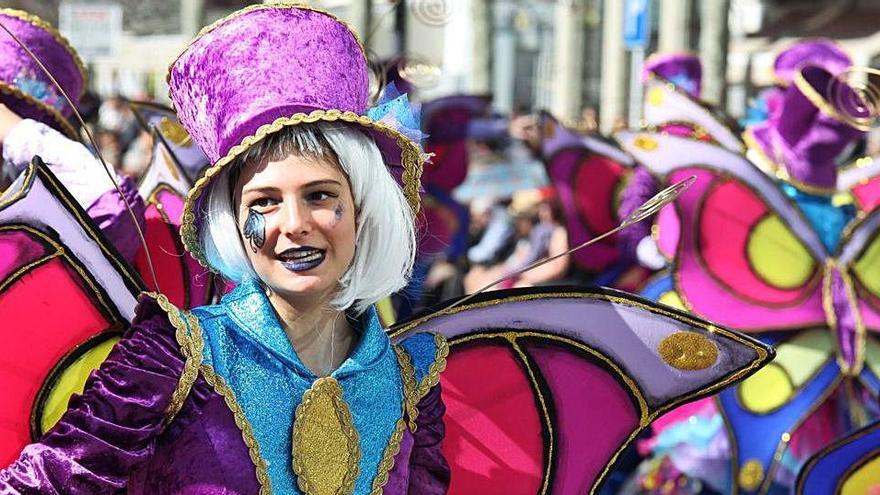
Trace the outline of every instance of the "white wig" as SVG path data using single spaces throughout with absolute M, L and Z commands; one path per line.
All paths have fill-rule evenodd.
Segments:
M 249 278 L 258 279 L 247 256 L 239 231 L 233 195 L 236 182 L 244 166 L 269 160 L 281 160 L 292 154 L 317 159 L 329 159 L 339 165 L 349 180 L 356 210 L 356 226 L 355 253 L 352 263 L 339 281 L 339 288 L 331 304 L 338 310 L 353 309 L 359 315 L 373 304 L 404 287 L 410 278 L 416 250 L 413 213 L 401 189 L 388 170 L 374 141 L 363 133 L 344 124 L 314 123 L 287 127 L 251 147 L 218 175 L 206 188 L 200 238 L 200 243 L 209 265 L 226 278 L 236 282 Z

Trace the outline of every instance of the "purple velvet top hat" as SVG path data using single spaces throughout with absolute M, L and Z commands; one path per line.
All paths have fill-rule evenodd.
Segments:
M 357 127 L 375 140 L 393 174 L 401 180 L 404 192 L 413 209 L 418 211 L 419 183 L 424 158 L 420 146 L 397 128 L 395 119 L 368 109 L 369 82 L 367 62 L 362 45 L 350 28 L 331 14 L 300 5 L 282 4 L 264 4 L 247 7 L 205 28 L 171 65 L 168 74 L 170 96 L 182 124 L 205 153 L 212 164 L 189 193 L 183 214 L 181 234 L 184 243 L 197 260 L 206 262 L 198 244 L 199 220 L 196 216 L 205 186 L 229 163 L 255 143 L 287 126 L 324 121 L 341 121 Z M 397 99 L 384 106 L 394 106 Z
M 758 156 L 766 169 L 776 172 L 777 176 L 806 192 L 822 194 L 830 194 L 835 191 L 837 178 L 837 158 L 844 149 L 868 128 L 861 123 L 868 117 L 867 112 L 853 89 L 837 79 L 823 67 L 808 65 L 802 67 L 794 73 L 793 82 L 785 91 L 780 108 L 765 122 L 748 130 L 744 135 L 748 145 Z
M 840 45 L 829 39 L 818 38 L 798 42 L 779 53 L 774 62 L 774 77 L 777 83 L 782 86 L 789 86 L 793 80 L 799 68 L 804 65 L 810 65 L 822 67 L 833 75 L 839 74 L 853 65 L 850 57 Z
M 72 137 L 77 134 L 66 119 L 73 111 L 58 90 L 37 64 L 15 40 L 4 31 L 0 30 L 0 101 L 21 117 L 37 120 L 67 133 Z M 35 16 L 23 11 L 11 9 L 0 9 L 0 22 L 25 44 L 49 69 L 58 82 L 76 105 L 86 89 L 86 73 L 82 61 L 64 37 L 50 24 Z
M 667 53 L 663 54 L 655 53 L 648 58 L 643 68 L 642 79 L 646 80 L 653 76 L 659 76 L 668 81 L 695 98 L 699 98 L 701 93 L 702 66 L 700 60 L 696 55 L 688 53 Z

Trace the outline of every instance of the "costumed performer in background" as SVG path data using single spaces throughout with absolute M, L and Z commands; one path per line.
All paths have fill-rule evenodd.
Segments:
M 2 162 L 0 169 L 0 190 L 5 189 L 26 167 L 34 156 L 40 156 L 128 262 L 133 262 L 140 245 L 134 231 L 132 218 L 124 209 L 123 195 L 141 223 L 144 207 L 134 182 L 111 171 L 119 184 L 118 191 L 102 167 L 95 166 L 95 157 L 76 140 L 76 131 L 68 122 L 74 111 L 48 77 L 17 42 L 5 32 L 0 32 L 0 138 Z M 13 9 L 0 9 L 0 21 L 28 46 L 52 72 L 56 80 L 76 105 L 87 88 L 86 72 L 82 61 L 66 39 L 50 24 L 30 13 Z

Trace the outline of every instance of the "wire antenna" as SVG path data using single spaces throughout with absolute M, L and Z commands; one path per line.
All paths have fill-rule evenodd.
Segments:
M 662 190 L 637 208 L 616 227 L 594 238 L 557 255 L 541 259 L 514 272 L 505 275 L 484 286 L 475 292 L 436 312 L 434 314 L 442 313 L 466 302 L 486 291 L 503 281 L 529 271 L 540 266 L 573 253 L 588 246 L 596 243 L 630 226 L 643 220 L 656 213 L 662 208 L 676 199 L 696 181 L 696 176 L 690 176 Z

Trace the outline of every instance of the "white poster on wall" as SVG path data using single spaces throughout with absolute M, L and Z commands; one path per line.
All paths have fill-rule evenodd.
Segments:
M 116 56 L 119 51 L 122 35 L 123 8 L 118 4 L 89 4 L 70 2 L 62 2 L 59 8 L 59 27 L 61 32 L 70 42 L 84 60 L 91 61 L 99 57 Z

